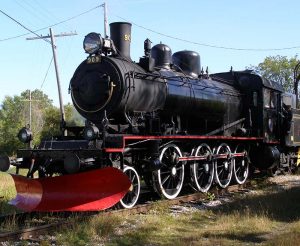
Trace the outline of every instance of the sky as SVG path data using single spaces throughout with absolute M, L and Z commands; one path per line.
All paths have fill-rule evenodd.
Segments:
M 131 58 L 136 61 L 143 55 L 143 43 L 146 38 L 150 39 L 154 45 L 161 42 L 168 45 L 173 53 L 180 50 L 195 50 L 201 55 L 201 66 L 208 67 L 210 73 L 229 71 L 232 65 L 234 70 L 242 70 L 251 65 L 258 65 L 265 57 L 280 55 L 290 57 L 300 54 L 300 38 L 298 12 L 300 8 L 300 1 L 294 0 L 253 0 L 249 1 L 233 0 L 171 0 L 107 0 L 108 12 L 108 23 L 126 20 L 133 23 L 131 41 Z M 69 82 L 76 68 L 87 56 L 83 51 L 82 44 L 85 35 L 91 32 L 104 33 L 103 7 L 93 8 L 102 4 L 102 0 L 1 0 L 0 9 L 17 20 L 26 27 L 33 31 L 46 27 L 73 17 L 78 16 L 64 23 L 55 26 L 51 29 L 56 35 L 65 32 L 75 32 L 79 35 L 56 39 L 58 62 L 64 104 L 72 101 L 68 91 Z M 55 105 L 59 105 L 54 67 L 52 63 L 47 74 L 52 55 L 51 45 L 43 40 L 25 40 L 35 35 L 33 34 L 7 40 L 5 39 L 27 33 L 27 31 L 0 12 L 0 103 L 7 96 L 20 95 L 21 91 L 40 89 L 52 99 Z M 224 49 L 205 46 L 199 44 L 239 49 L 275 49 L 293 47 L 299 47 L 294 49 L 261 51 Z M 40 35 L 49 35 L 49 28 L 36 33 Z M 171 38 L 166 36 L 187 40 L 195 43 L 188 43 L 181 40 Z M 152 32 L 147 29 L 167 35 L 165 36 Z M 87 10 L 92 10 L 87 13 L 77 16 Z

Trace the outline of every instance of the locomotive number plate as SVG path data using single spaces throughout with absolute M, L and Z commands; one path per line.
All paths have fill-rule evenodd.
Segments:
M 90 56 L 92 57 L 88 57 L 87 60 L 87 64 L 100 63 L 101 61 L 101 56 Z

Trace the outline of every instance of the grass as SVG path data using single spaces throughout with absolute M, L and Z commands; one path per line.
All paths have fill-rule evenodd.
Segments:
M 109 216 L 101 215 L 69 225 L 55 234 L 56 245 L 170 245 L 174 246 L 179 245 L 278 245 L 286 246 L 293 245 L 300 240 L 300 188 L 294 188 L 287 190 L 279 190 L 272 186 L 267 185 L 266 181 L 257 184 L 257 192 L 238 196 L 233 201 L 217 207 L 208 209 L 191 209 L 187 212 L 173 213 L 165 202 L 154 204 L 151 210 L 146 214 L 123 216 L 113 215 Z M 9 175 L 0 173 L 0 196 L 4 196 L 6 202 L 15 195 L 13 182 Z M 7 212 L 12 208 L 0 201 L 1 213 Z M 44 240 L 42 245 L 51 245 L 50 241 Z M 13 226 L 13 222 L 9 226 Z
M 292 223 L 288 228 L 288 230 L 283 230 L 283 232 L 279 234 L 276 235 L 266 243 L 266 245 L 271 246 L 293 246 L 300 242 L 300 221 L 299 221 Z
M 75 223 L 70 226 L 61 230 L 63 231 L 57 235 L 57 244 L 60 245 L 72 246 L 75 245 L 88 245 L 86 244 L 98 241 L 104 241 L 108 240 L 108 236 L 114 233 L 115 228 L 117 228 L 122 220 L 120 217 L 115 216 L 111 216 L 107 217 L 102 215 L 100 216 L 94 217 L 91 219 L 85 220 L 80 223 Z
M 7 173 L 4 173 L 0 172 L 0 215 L 7 214 L 9 214 L 17 211 L 14 207 L 8 204 L 8 201 L 15 197 L 16 196 L 16 192 L 13 180 L 11 176 Z
M 94 245 L 103 243 L 106 245 L 215 245 L 219 244 L 224 245 L 243 245 L 245 241 L 258 243 L 262 240 L 257 238 L 263 234 L 271 232 L 274 226 L 273 222 L 263 217 L 242 216 L 239 212 L 227 215 L 221 216 L 215 212 L 211 211 L 200 210 L 192 213 L 185 213 L 178 216 L 170 213 L 168 209 L 164 211 L 161 208 L 159 212 L 151 213 L 144 215 L 136 215 L 128 217 L 97 217 L 90 221 L 75 225 L 70 229 L 58 235 L 58 244 L 69 245 Z
M 263 217 L 257 217 L 243 216 L 238 212 L 232 214 L 220 216 L 212 211 L 196 211 L 198 212 L 183 214 L 176 216 L 168 213 L 157 216 L 145 215 L 135 217 L 142 222 L 137 224 L 132 221 L 132 226 L 133 224 L 136 230 L 125 230 L 123 234 L 113 237 L 114 239 L 108 244 L 115 245 L 143 245 L 145 244 L 154 245 L 214 245 L 219 243 L 232 245 L 233 243 L 243 245 L 244 241 L 253 242 L 251 241 L 259 242 L 258 237 L 263 234 L 271 231 L 273 227 L 273 223 L 265 218 Z
M 143 214 L 124 217 L 111 216 L 107 217 L 99 216 L 90 221 L 76 225 L 74 229 L 65 231 L 57 236 L 58 244 L 71 245 L 83 243 L 91 245 L 103 244 L 108 245 L 217 245 L 295 245 L 295 242 L 299 242 L 300 236 L 300 205 L 299 201 L 300 193 L 300 188 L 293 188 L 293 189 L 276 192 L 272 189 L 268 189 L 264 192 L 260 192 L 235 199 L 235 201 L 212 209 L 200 210 L 193 209 L 191 212 L 177 214 L 171 213 L 169 207 L 164 204 L 154 206 L 152 210 L 147 214 Z
M 0 215 L 13 214 L 14 214 L 20 211 L 19 210 L 13 206 L 8 204 L 8 202 L 16 196 L 16 192 L 14 182 L 11 176 L 7 173 L 0 172 Z M 18 226 L 15 221 L 13 217 L 12 219 L 6 220 L 0 223 L 0 232 L 7 232 L 15 230 Z M 11 171 L 12 173 L 16 170 L 12 169 Z

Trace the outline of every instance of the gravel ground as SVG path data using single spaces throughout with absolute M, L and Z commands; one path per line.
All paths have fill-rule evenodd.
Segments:
M 204 201 L 206 202 L 199 201 L 191 202 L 180 205 L 175 205 L 170 208 L 172 216 L 177 216 L 181 214 L 182 213 L 188 213 L 197 211 L 203 209 L 211 209 L 219 206 L 226 203 L 233 202 L 235 198 L 234 199 L 234 195 L 229 194 L 227 195 L 221 196 L 211 201 Z M 300 187 L 300 175 L 278 175 L 280 176 L 271 177 L 267 178 L 267 182 L 273 185 L 272 188 L 278 190 L 278 191 L 285 190 L 295 187 Z M 243 189 L 240 193 L 240 195 L 255 194 L 259 194 L 264 193 L 264 191 Z
M 221 196 L 217 198 L 210 201 L 197 201 L 193 202 L 185 203 L 181 205 L 175 205 L 170 208 L 170 212 L 172 216 L 179 216 L 183 213 L 192 213 L 200 210 L 207 209 L 211 209 L 219 206 L 226 203 L 233 202 L 235 198 L 233 194 L 229 194 L 227 195 Z M 279 176 L 271 177 L 267 178 L 267 182 L 273 185 L 275 185 L 272 187 L 279 190 L 277 191 L 289 189 L 295 187 L 300 187 L 300 175 L 281 175 Z M 10 243 L 8 242 L 0 242 L 0 246 L 21 245 L 41 245 L 41 241 L 46 241 L 52 246 L 56 245 L 56 239 L 54 236 L 46 235 L 47 236 L 42 236 L 38 239 L 26 240 L 22 240 Z M 245 195 L 253 193 L 254 194 L 260 193 L 260 191 L 252 190 L 245 189 L 240 192 L 240 195 Z M 122 229 L 128 227 L 134 226 L 125 222 L 120 227 L 120 234 L 122 234 Z
M 290 188 L 298 186 L 300 186 L 300 175 L 278 175 L 280 176 L 270 177 L 269 176 L 268 180 L 270 183 L 278 185 L 284 187 Z

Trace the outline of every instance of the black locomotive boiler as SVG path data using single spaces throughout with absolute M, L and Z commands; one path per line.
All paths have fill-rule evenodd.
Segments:
M 299 112 L 296 108 L 295 95 L 284 92 L 281 85 L 265 79 L 251 71 L 231 71 L 223 73 L 209 74 L 200 70 L 200 55 L 193 51 L 180 51 L 173 54 L 166 44 L 158 44 L 151 48 L 151 42 L 147 39 L 144 43 L 144 56 L 136 63 L 130 58 L 131 24 L 123 22 L 110 23 L 110 38 L 92 32 L 85 37 L 83 45 L 88 57 L 77 68 L 70 82 L 69 88 L 74 106 L 86 120 L 85 127 L 75 129 L 62 124 L 63 132 L 68 132 L 69 136 L 58 136 L 49 140 L 43 140 L 37 148 L 19 150 L 17 161 L 13 163 L 19 168 L 29 167 L 28 177 L 32 176 L 33 172 L 38 171 L 41 177 L 55 174 L 71 174 L 110 166 L 125 171 L 133 185 L 120 203 L 125 207 L 133 207 L 139 198 L 142 179 L 149 189 L 153 189 L 164 198 L 172 199 L 178 196 L 183 186 L 188 185 L 201 192 L 207 192 L 214 183 L 225 189 L 232 182 L 243 184 L 249 176 L 249 165 L 262 169 L 275 170 L 279 168 L 289 170 L 297 166 L 297 154 L 300 141 L 299 130 Z M 1 170 L 6 170 L 7 165 L 2 164 Z M 34 168 L 32 164 L 33 155 L 35 160 Z

